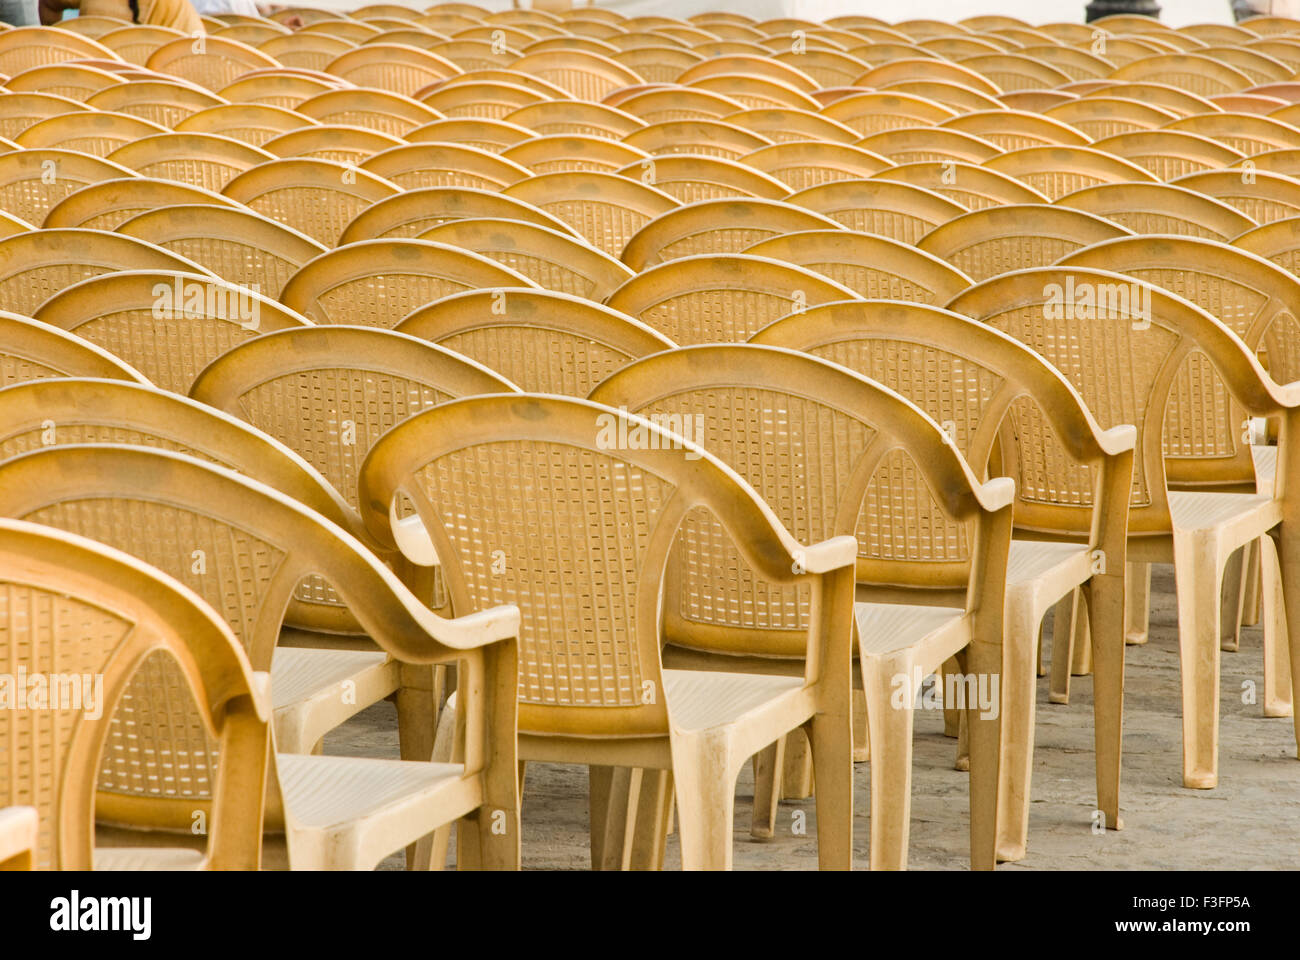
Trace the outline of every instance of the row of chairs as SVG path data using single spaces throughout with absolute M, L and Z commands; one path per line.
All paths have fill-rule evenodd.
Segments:
M 1255 494 L 1257 452 L 1237 436 L 1244 417 L 1289 421 L 1293 275 L 1227 240 L 1263 232 L 1228 183 L 1293 185 L 1286 175 L 1227 169 L 1196 192 L 1130 173 L 1093 187 L 1110 216 L 1049 199 L 1017 165 L 1025 194 L 970 210 L 933 188 L 873 175 L 918 164 L 987 171 L 982 162 L 1041 149 L 1063 163 L 1082 146 L 994 148 L 987 158 L 890 163 L 821 184 L 775 197 L 730 194 L 692 202 L 627 175 L 515 163 L 519 178 L 490 188 L 404 183 L 349 210 L 334 195 L 375 174 L 334 161 L 325 188 L 262 208 L 228 187 L 278 160 L 264 158 L 214 192 L 193 183 L 118 174 L 72 190 L 0 241 L 4 290 L 13 305 L 10 368 L 16 501 L 0 513 L 93 536 L 175 575 L 213 603 L 272 692 L 249 698 L 263 733 L 273 717 L 277 755 L 265 821 L 295 866 L 367 866 L 407 843 L 412 864 L 438 863 L 447 823 L 464 815 L 458 864 L 507 865 L 518 860 L 518 760 L 559 760 L 592 766 L 594 862 L 657 866 L 675 796 L 685 866 L 729 865 L 734 778 L 745 759 L 756 757 L 755 834 L 769 834 L 782 790 L 808 792 L 802 726 L 815 755 L 821 864 L 849 865 L 853 756 L 872 759 L 872 866 L 906 865 L 912 711 L 889 703 L 897 679 L 942 668 L 1004 678 L 1002 719 L 967 710 L 973 865 L 1025 854 L 1038 630 L 1047 609 L 1058 606 L 1053 692 L 1068 682 L 1072 642 L 1093 652 L 1099 807 L 1117 828 L 1126 596 L 1141 596 L 1125 564 L 1176 561 L 1184 664 L 1184 783 L 1212 787 L 1217 775 L 1218 586 L 1231 554 L 1261 540 L 1270 711 L 1291 712 L 1285 629 L 1272 543 L 1290 514 L 1282 483 Z M 107 824 L 178 826 L 210 797 L 248 866 L 261 810 L 224 814 L 209 740 L 190 734 L 181 776 L 172 753 L 180 730 L 218 731 L 220 710 L 157 718 L 160 690 L 211 682 L 157 668 L 137 674 L 118 714 L 95 731 L 111 743 L 98 780 L 70 792 Z M 381 697 L 396 696 L 403 763 L 311 756 L 327 731 Z M 687 165 L 724 125 L 673 119 L 651 168 Z M 46 824 L 44 862 L 91 863 L 88 831 L 71 839 Z M 789 170 L 804 172 L 848 144 L 813 136 L 791 142 Z M 16 135 L 15 166 L 95 155 L 19 142 Z M 1204 219 L 1213 204 L 1217 240 L 1142 225 L 1142 214 L 1191 227 Z M 334 218 L 329 239 L 290 229 L 305 206 Z M 949 206 L 926 230 L 900 228 L 921 198 Z M 457 144 L 430 140 L 404 169 L 417 177 Z M 113 740 L 124 723 L 157 731 L 152 754 Z M 441 711 L 442 663 L 459 662 L 455 708 Z M 158 862 L 135 847 L 95 862 Z M 389 94 L 359 90 L 378 117 Z M 371 153 L 401 165 L 401 143 Z

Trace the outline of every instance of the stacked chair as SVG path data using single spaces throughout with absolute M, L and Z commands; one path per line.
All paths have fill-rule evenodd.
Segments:
M 493 12 L 454 3 L 206 18 L 206 38 L 99 17 L 0 32 L 0 671 L 98 678 L 96 699 L 1 711 L 0 802 L 0 868 L 370 869 L 402 850 L 409 868 L 443 868 L 454 827 L 458 869 L 518 869 L 528 856 L 519 821 L 529 761 L 588 767 L 592 867 L 658 869 L 675 832 L 684 869 L 730 868 L 737 775 L 753 763 L 752 836 L 775 839 L 779 801 L 814 796 L 819 866 L 904 869 L 908 862 L 914 709 L 931 679 L 948 692 L 944 725 L 969 780 L 970 867 L 1021 860 L 1029 849 L 1036 701 L 1050 611 L 1050 710 L 1069 710 L 1070 676 L 1093 675 L 1096 805 L 1106 829 L 1120 830 L 1125 646 L 1146 642 L 1151 563 L 1175 565 L 1181 680 L 1182 786 L 1217 786 L 1220 652 L 1239 650 L 1242 624 L 1263 623 L 1265 716 L 1292 716 L 1300 655 L 1300 248 L 1300 22 L 1273 17 L 1179 30 L 1133 16 L 1034 26 L 1013 19 L 760 21 L 736 13 L 629 17 L 599 7 Z M 334 731 L 382 699 L 395 704 L 391 760 L 337 755 Z M 868 848 L 854 843 L 854 763 L 871 764 Z M 989 711 L 971 693 L 993 679 L 1000 700 Z

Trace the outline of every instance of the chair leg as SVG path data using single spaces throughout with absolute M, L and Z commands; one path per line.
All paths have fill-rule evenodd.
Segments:
M 1245 582 L 1244 568 L 1248 547 L 1237 551 L 1229 558 L 1224 570 L 1221 602 L 1220 649 L 1226 651 L 1238 651 L 1240 642 L 1239 633 L 1242 620 Z
M 1069 595 L 1061 600 L 1054 606 L 1053 627 L 1053 641 L 1049 698 L 1052 703 L 1069 704 L 1070 669 L 1072 665 L 1077 591 L 1072 591 Z
M 944 725 L 944 736 L 952 738 L 958 737 L 960 732 L 960 720 L 961 710 L 945 700 L 943 705 Z M 937 673 L 936 681 L 939 685 L 940 690 L 946 690 L 945 676 L 961 673 L 956 658 L 948 658 Z
M 1217 785 L 1217 755 L 1220 663 L 1219 658 L 1220 594 L 1218 577 L 1220 562 L 1215 538 L 1195 530 L 1183 534 L 1175 533 L 1174 540 L 1183 713 L 1183 780 L 1186 787 L 1206 790 Z
M 869 733 L 867 723 L 866 701 L 864 692 L 859 688 L 855 687 L 852 692 L 853 721 L 853 758 L 855 763 L 865 762 L 870 760 Z
M 1096 574 L 1085 588 L 1090 620 L 1094 670 L 1093 692 L 1094 704 L 1094 735 L 1098 805 L 1104 816 L 1106 829 L 1122 830 L 1123 824 L 1119 814 L 1119 796 L 1121 768 L 1125 642 L 1125 599 L 1126 583 L 1117 575 Z
M 811 797 L 814 793 L 813 768 L 809 742 L 803 730 L 798 728 L 786 736 L 785 761 L 781 779 L 781 800 L 802 800 Z
M 997 857 L 1000 862 L 1021 860 L 1026 854 L 1034 741 L 1036 702 L 1035 640 L 1040 626 L 1030 597 L 1009 596 L 1004 626 L 1001 702 L 1002 715 L 1001 754 L 999 764 Z
M 1085 676 L 1092 674 L 1092 654 L 1089 631 L 1088 609 L 1083 599 L 1081 590 L 1076 590 L 1073 611 L 1071 651 L 1071 676 Z
M 671 772 L 666 770 L 644 770 L 643 775 L 641 793 L 637 808 L 636 824 L 629 865 L 632 870 L 662 870 L 669 816 L 673 803 L 673 784 Z
M 727 743 L 720 737 L 705 735 L 677 735 L 672 738 L 673 777 L 676 783 L 677 823 L 683 870 L 730 870 L 732 865 L 735 773 Z
M 776 818 L 778 813 L 781 787 L 781 774 L 785 760 L 786 737 L 782 737 L 753 757 L 754 794 L 752 810 L 751 836 L 756 839 L 771 839 L 774 835 Z
M 914 690 L 908 680 L 908 699 L 900 706 L 894 704 L 896 686 L 893 681 L 895 677 L 912 678 L 911 655 L 905 650 L 902 655 L 891 659 L 862 657 L 861 664 L 872 750 L 870 785 L 870 865 L 872 870 L 906 870 L 910 829 L 910 815 Z
M 1242 588 L 1242 600 L 1241 625 L 1252 626 L 1260 624 L 1261 610 L 1261 584 L 1260 580 L 1261 542 L 1256 541 L 1246 547 L 1248 556 L 1245 569 L 1245 577 Z
M 811 745 L 818 787 L 816 804 L 819 866 L 822 870 L 851 870 L 853 854 L 853 766 L 850 703 L 846 701 L 844 714 L 819 713 L 805 725 Z
M 445 868 L 449 849 L 451 825 L 447 823 L 413 845 L 415 854 L 408 847 L 407 870 L 441 870 Z M 454 691 L 448 698 L 439 717 L 431 757 L 434 762 L 451 762 L 454 750 L 456 706 L 456 695 Z
M 1126 645 L 1141 645 L 1147 643 L 1150 609 L 1151 565 L 1147 563 L 1129 562 L 1126 566 L 1127 583 L 1126 588 Z
M 1300 544 L 1288 529 L 1284 520 L 1281 530 L 1275 530 L 1275 537 L 1271 536 L 1277 547 L 1282 602 L 1285 610 L 1286 640 L 1289 653 L 1289 661 L 1292 690 L 1300 689 Z M 1300 759 L 1300 710 L 1293 710 L 1293 725 L 1297 746 L 1296 756 Z
M 1264 671 L 1263 712 L 1266 717 L 1285 717 L 1293 714 L 1293 694 L 1289 658 L 1289 649 L 1285 610 L 1281 594 L 1280 574 L 1275 545 L 1270 537 L 1259 541 L 1260 590 L 1263 608 L 1264 640 Z

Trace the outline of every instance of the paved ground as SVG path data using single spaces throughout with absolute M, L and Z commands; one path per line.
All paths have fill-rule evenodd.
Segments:
M 1154 573 L 1151 642 L 1128 648 L 1122 806 L 1125 830 L 1095 835 L 1090 828 L 1095 796 L 1093 773 L 1091 677 L 1074 677 L 1069 705 L 1049 704 L 1046 678 L 1040 679 L 1028 857 L 1000 869 L 1135 869 L 1188 870 L 1294 868 L 1300 865 L 1300 769 L 1291 719 L 1264 719 L 1260 704 L 1242 704 L 1242 681 L 1263 685 L 1259 628 L 1247 628 L 1241 652 L 1223 654 L 1219 788 L 1197 792 L 1181 787 L 1179 680 L 1172 570 L 1159 566 Z M 964 869 L 968 861 L 968 788 L 966 775 L 952 769 L 956 742 L 942 736 L 942 714 L 922 711 L 916 728 L 910 856 L 911 869 Z M 523 856 L 526 869 L 586 869 L 588 865 L 586 768 L 536 764 L 529 768 L 523 808 Z M 760 843 L 748 838 L 748 821 L 752 782 L 747 768 L 738 785 L 734 862 L 737 869 L 815 869 L 815 802 L 785 802 L 776 839 Z M 368 710 L 330 736 L 326 752 L 396 757 L 395 714 L 386 702 Z M 867 867 L 870 763 L 856 766 L 855 819 L 855 867 Z M 790 833 L 795 810 L 807 810 L 807 836 Z M 675 838 L 669 839 L 667 867 L 680 866 Z M 392 856 L 382 867 L 400 869 L 403 860 Z

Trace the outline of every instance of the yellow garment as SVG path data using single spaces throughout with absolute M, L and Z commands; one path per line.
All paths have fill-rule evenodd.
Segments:
M 173 28 L 188 34 L 205 32 L 200 16 L 187 0 L 139 0 L 139 23 Z M 82 16 L 106 16 L 131 21 L 132 16 L 128 0 L 81 0 L 79 9 Z

